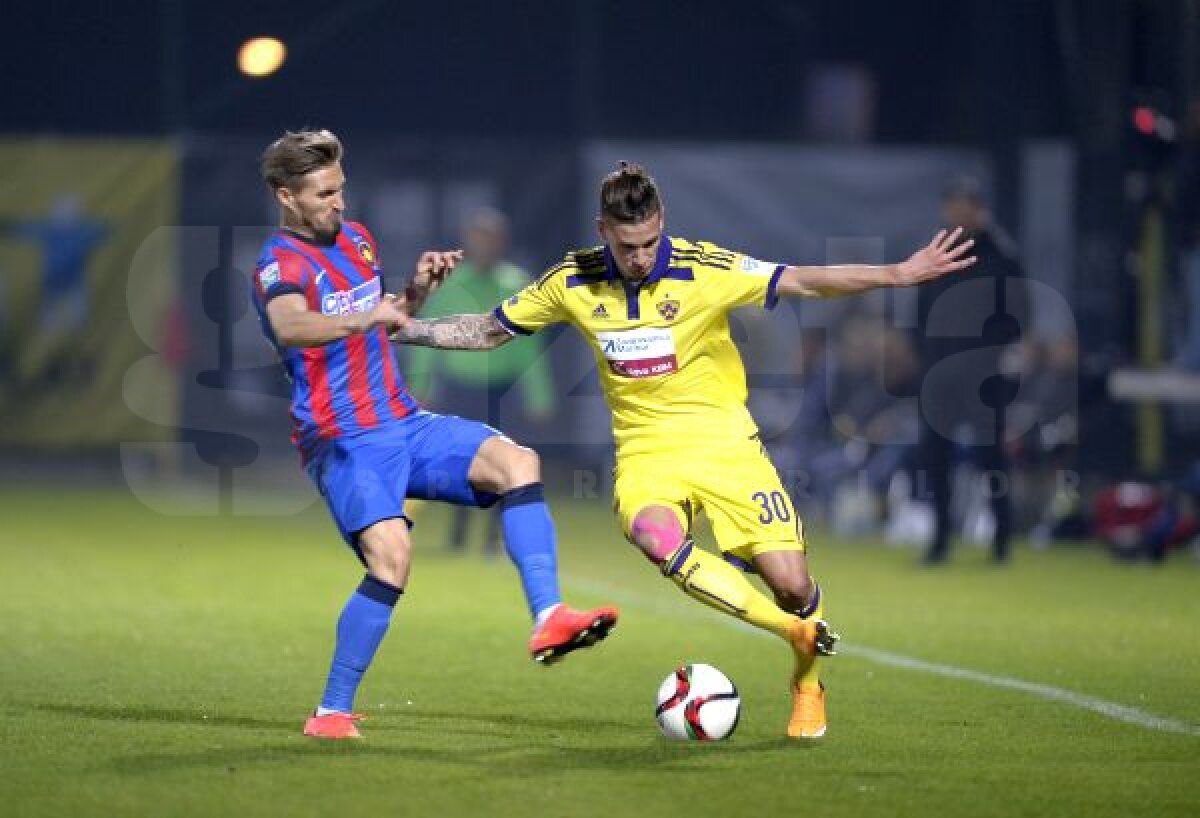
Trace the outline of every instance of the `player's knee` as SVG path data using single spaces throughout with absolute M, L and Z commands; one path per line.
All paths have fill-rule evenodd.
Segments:
M 808 605 L 816 589 L 816 585 L 811 576 L 806 572 L 795 572 L 776 578 L 772 585 L 772 589 L 775 593 L 779 605 L 786 610 L 793 611 L 801 610 Z
M 664 507 L 654 506 L 642 510 L 635 517 L 630 529 L 630 538 L 654 564 L 660 563 L 677 550 L 684 539 L 685 533 L 677 517 L 671 510 Z
M 411 554 L 411 542 L 407 532 L 407 524 L 401 519 L 383 521 L 361 533 L 358 539 L 358 546 L 369 573 L 381 580 L 401 588 L 406 581 Z
M 541 481 L 541 469 L 540 458 L 534 450 L 511 442 L 505 447 L 500 469 L 501 473 L 502 491 L 507 491 Z

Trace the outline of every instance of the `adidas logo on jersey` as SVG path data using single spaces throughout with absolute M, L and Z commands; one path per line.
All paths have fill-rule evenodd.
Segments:
M 600 304 L 592 311 L 591 316 L 594 319 L 607 319 L 609 316 L 604 304 Z

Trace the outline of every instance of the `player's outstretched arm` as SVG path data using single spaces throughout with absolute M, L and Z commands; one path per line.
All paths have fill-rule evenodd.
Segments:
M 940 230 L 930 243 L 917 251 L 905 261 L 896 264 L 880 265 L 788 266 L 781 274 L 776 290 L 780 295 L 823 298 L 855 294 L 880 287 L 907 287 L 922 284 L 975 264 L 976 257 L 966 255 L 973 245 L 973 240 L 961 241 L 962 227 L 951 232 Z
M 377 326 L 386 326 L 390 331 L 410 320 L 403 308 L 403 302 L 392 296 L 386 296 L 378 305 L 366 312 L 329 316 L 310 310 L 303 295 L 296 293 L 289 293 L 272 298 L 265 308 L 273 333 L 281 345 L 291 347 L 307 347 L 318 346 L 356 334 L 366 332 Z
M 461 259 L 463 255 L 461 249 L 452 251 L 427 251 L 421 254 L 417 262 L 415 271 L 405 290 L 402 308 L 411 316 L 415 316 L 422 307 L 429 295 L 439 287 Z
M 492 313 L 456 315 L 435 319 L 411 319 L 394 331 L 391 336 L 392 340 L 401 343 L 447 349 L 472 350 L 489 350 L 500 346 L 511 340 L 513 336 Z

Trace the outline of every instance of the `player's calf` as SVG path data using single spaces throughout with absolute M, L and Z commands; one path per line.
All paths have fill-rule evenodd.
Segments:
M 820 618 L 822 610 L 821 592 L 818 584 L 809 573 L 806 556 L 803 551 L 787 549 L 759 553 L 754 559 L 755 566 L 774 595 L 776 603 L 780 608 L 803 618 Z

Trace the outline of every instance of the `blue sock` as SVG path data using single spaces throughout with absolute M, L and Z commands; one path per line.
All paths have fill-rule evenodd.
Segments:
M 500 498 L 502 525 L 508 554 L 519 572 L 528 605 L 533 616 L 561 601 L 557 575 L 556 540 L 554 525 L 544 500 L 543 484 L 539 482 L 520 487 L 505 494 Z
M 347 602 L 338 621 L 336 643 L 332 664 L 321 704 L 323 709 L 351 713 L 356 692 L 364 673 L 371 662 L 387 630 L 393 610 L 402 590 L 367 574 Z

